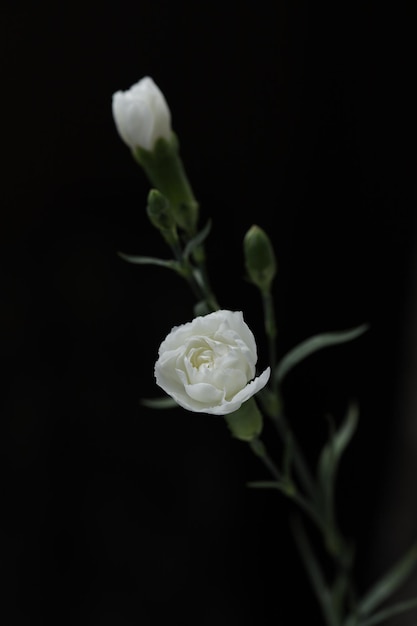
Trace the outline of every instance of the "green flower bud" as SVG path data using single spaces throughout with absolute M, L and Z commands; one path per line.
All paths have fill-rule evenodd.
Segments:
M 151 189 L 148 195 L 147 214 L 152 224 L 159 230 L 172 230 L 175 226 L 175 221 L 168 201 L 165 196 L 155 189 Z
M 245 235 L 243 244 L 246 270 L 250 281 L 258 287 L 262 292 L 266 293 L 270 290 L 272 282 L 276 274 L 277 266 L 274 251 L 270 240 L 265 231 L 256 225 L 253 225 Z
M 154 227 L 158 229 L 169 244 L 172 244 L 178 240 L 178 237 L 176 229 L 176 224 L 172 210 L 169 202 L 165 196 L 155 189 L 151 189 L 148 195 L 147 213 L 150 220 Z

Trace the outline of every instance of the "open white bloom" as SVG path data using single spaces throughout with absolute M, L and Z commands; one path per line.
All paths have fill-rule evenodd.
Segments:
M 197 317 L 190 322 L 173 328 L 159 348 L 159 357 L 155 366 L 156 383 L 181 406 L 191 411 L 221 415 L 227 415 L 239 409 L 241 405 L 266 385 L 270 375 L 270 368 L 266 369 L 260 376 L 255 378 L 255 368 L 257 360 L 257 349 L 253 334 L 243 319 L 243 313 L 226 310 L 220 310 L 204 316 Z
M 116 91 L 112 97 L 112 113 L 117 130 L 124 142 L 132 149 L 141 148 L 150 151 L 154 148 L 156 140 L 161 137 L 167 140 L 171 138 L 172 131 L 171 126 L 171 114 L 164 96 L 151 77 L 146 76 L 139 81 L 126 91 Z

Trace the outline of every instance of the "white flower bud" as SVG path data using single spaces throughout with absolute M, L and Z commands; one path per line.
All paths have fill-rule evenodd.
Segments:
M 133 150 L 140 148 L 148 151 L 152 151 L 158 138 L 163 138 L 169 141 L 172 135 L 171 122 L 171 114 L 164 96 L 151 77 L 144 77 L 126 91 L 118 91 L 113 94 L 112 101 L 112 112 L 117 131 L 125 143 Z
M 270 367 L 259 376 L 255 378 L 255 368 L 257 360 L 257 349 L 253 334 L 244 321 L 242 313 L 225 310 L 219 310 L 204 316 L 198 317 L 188 323 L 173 328 L 159 348 L 159 357 L 155 367 L 156 383 L 181 406 L 190 411 L 221 415 L 227 415 L 239 409 L 243 403 L 253 396 L 265 386 L 270 376 Z

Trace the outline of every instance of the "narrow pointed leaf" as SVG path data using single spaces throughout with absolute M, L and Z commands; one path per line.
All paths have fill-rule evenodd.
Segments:
M 369 618 L 365 618 L 365 620 L 358 623 L 358 626 L 374 626 L 383 622 L 390 618 L 400 614 L 411 610 L 417 607 L 417 597 L 409 600 L 397 603 L 375 614 Z
M 118 255 L 123 259 L 128 262 L 135 264 L 142 264 L 155 265 L 160 266 L 179 271 L 179 265 L 177 261 L 171 260 L 166 260 L 152 257 L 142 256 L 137 256 L 127 255 L 123 253 L 119 252 Z
M 326 347 L 330 347 L 350 341 L 358 337 L 366 331 L 369 327 L 366 323 L 356 328 L 350 330 L 337 332 L 326 333 L 314 336 L 300 343 L 286 354 L 281 360 L 276 368 L 275 377 L 280 384 L 287 374 L 299 363 L 312 354 Z
M 276 489 L 281 491 L 282 489 L 282 484 L 276 481 L 251 481 L 247 483 L 247 486 L 251 488 L 264 489 Z
M 322 610 L 323 615 L 325 619 L 326 626 L 338 626 L 339 622 L 332 601 L 331 592 L 326 582 L 319 562 L 315 554 L 302 524 L 300 520 L 296 519 L 292 523 L 292 528 L 294 539 L 312 586 Z
M 326 504 L 329 505 L 333 499 L 334 485 L 337 471 L 341 456 L 351 440 L 356 429 L 358 420 L 359 411 L 356 403 L 352 403 L 349 408 L 343 422 L 338 430 L 330 436 L 330 440 L 324 446 L 319 458 L 318 467 L 318 478 L 324 494 L 325 494 Z
M 368 591 L 358 605 L 358 612 L 360 616 L 368 616 L 379 606 L 384 602 L 403 584 L 417 564 L 417 543 L 415 543 L 401 559 Z
M 178 407 L 178 404 L 170 397 L 165 397 L 161 398 L 145 398 L 141 399 L 141 404 L 147 407 L 157 409 L 165 409 Z
M 202 244 L 207 237 L 210 232 L 211 228 L 211 221 L 209 220 L 206 225 L 201 231 L 197 233 L 197 235 L 190 240 L 185 247 L 183 255 L 185 259 L 188 259 L 193 250 L 197 247 Z

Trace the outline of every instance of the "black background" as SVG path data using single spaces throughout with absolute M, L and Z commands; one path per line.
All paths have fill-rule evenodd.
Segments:
M 2 426 L 4 477 L 2 551 L 7 577 L 3 607 L 10 625 L 52 624 L 90 626 L 153 624 L 236 625 L 297 622 L 309 610 L 309 623 L 322 623 L 288 532 L 289 506 L 278 494 L 249 491 L 245 481 L 267 476 L 243 444 L 231 439 L 221 419 L 182 411 L 151 411 L 140 406 L 140 398 L 157 395 L 152 373 L 159 343 L 173 326 L 191 319 L 193 298 L 179 278 L 160 268 L 131 266 L 120 259 L 116 252 L 167 257 L 168 251 L 144 214 L 149 184 L 113 128 L 111 94 L 150 74 L 169 102 L 186 169 L 201 207 L 201 225 L 210 217 L 214 224 L 207 244 L 211 277 L 222 307 L 242 310 L 258 340 L 260 367 L 267 360 L 258 292 L 244 281 L 242 238 L 253 222 L 268 230 L 280 265 L 275 287 L 280 354 L 312 334 L 370 323 L 370 331 L 356 342 L 315 355 L 294 371 L 283 388 L 291 421 L 312 463 L 326 434 L 326 412 L 340 420 L 349 397 L 358 397 L 362 410 L 359 430 L 341 468 L 339 502 L 342 527 L 357 543 L 357 582 L 361 590 L 370 583 L 374 570 L 373 544 L 404 392 L 402 381 L 409 362 L 414 273 L 416 132 L 414 92 L 416 53 L 412 4 L 279 2 L 139 3 L 27 3 L 2 8 L 1 26 L 3 106 L 1 245 Z M 271 450 L 279 455 L 279 447 L 272 437 Z

